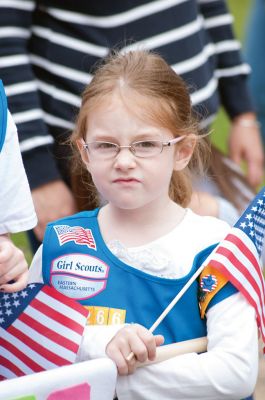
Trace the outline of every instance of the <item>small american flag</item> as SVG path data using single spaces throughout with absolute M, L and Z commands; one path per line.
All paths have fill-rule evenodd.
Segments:
M 265 229 L 265 187 L 263 187 L 245 211 L 226 237 L 222 240 L 213 253 L 209 258 L 209 265 L 219 270 L 245 297 L 251 305 L 255 308 L 258 325 L 260 329 L 263 341 L 265 344 L 265 286 L 260 259 L 264 239 Z
M 51 287 L 47 285 L 39 284 L 29 284 L 24 290 L 13 293 L 0 293 L 0 380 L 22 376 L 74 363 L 81 341 L 88 314 L 87 310 L 77 302 L 61 294 Z
M 62 245 L 68 242 L 73 241 L 77 244 L 83 245 L 87 245 L 90 248 L 96 249 L 96 244 L 91 230 L 79 226 L 59 225 L 55 225 L 54 228 L 58 238 L 60 245 Z

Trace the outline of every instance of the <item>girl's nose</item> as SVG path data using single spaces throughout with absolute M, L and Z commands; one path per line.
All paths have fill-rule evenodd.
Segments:
M 129 148 L 121 148 L 118 154 L 116 155 L 114 164 L 115 168 L 124 169 L 130 168 L 134 168 L 136 164 L 135 156 L 134 155 Z

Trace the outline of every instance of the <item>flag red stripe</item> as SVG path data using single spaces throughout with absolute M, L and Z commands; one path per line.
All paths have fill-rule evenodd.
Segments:
M 10 361 L 8 360 L 4 357 L 0 355 L 0 365 L 4 366 L 6 368 L 10 371 L 11 371 L 17 376 L 23 376 L 24 374 L 24 372 L 22 371 L 15 365 Z
M 27 325 L 32 329 L 44 336 L 53 342 L 58 344 L 63 347 L 66 348 L 71 351 L 76 353 L 78 350 L 79 346 L 75 343 L 67 338 L 63 336 L 34 319 L 30 316 L 25 313 L 24 313 L 20 315 L 18 319 L 23 322 Z
M 244 236 L 249 239 L 247 235 L 243 232 L 243 238 L 237 235 L 236 230 L 235 233 L 228 234 L 222 246 L 218 247 L 210 263 L 214 267 L 219 269 L 221 273 L 228 278 L 235 287 L 244 295 L 246 299 L 254 308 L 256 312 L 257 323 L 260 329 L 263 340 L 265 342 L 265 315 L 264 310 L 265 288 L 263 275 L 257 258 L 247 245 L 244 241 Z M 242 258 L 245 257 L 255 270 L 257 274 L 256 279 L 248 269 L 238 258 L 242 253 Z M 226 248 L 226 242 L 232 243 L 237 249 L 239 253 L 236 257 L 231 250 Z M 230 262 L 233 266 L 242 276 L 237 277 L 232 269 L 230 272 L 229 264 Z M 219 253 L 227 259 L 222 261 L 214 259 L 215 255 Z M 251 290 L 247 289 L 246 282 L 251 286 Z M 256 293 L 258 299 L 252 294 Z
M 60 235 L 61 242 L 62 241 L 68 241 L 77 239 L 79 236 L 75 234 L 63 234 L 65 235 Z
M 261 311 L 263 303 L 264 305 L 265 293 L 264 280 L 260 266 L 256 258 L 246 245 L 240 238 L 232 234 L 229 234 L 226 239 L 230 241 L 237 246 L 239 250 L 250 262 L 255 269 L 258 275 L 258 280 L 254 278 L 250 271 L 243 264 L 235 258 L 232 258 L 235 256 L 231 253 L 226 255 L 227 259 L 231 261 L 234 266 L 240 271 L 252 286 L 258 296 L 260 305 L 261 305 Z M 265 327 L 265 316 L 263 310 L 262 312 L 262 318 Z M 227 270 L 228 275 L 230 270 Z M 246 294 L 248 292 L 245 290 Z M 234 260 L 238 261 L 236 262 Z
M 49 296 L 55 299 L 78 312 L 82 315 L 87 318 L 89 313 L 84 307 L 77 302 L 73 301 L 73 299 L 62 294 L 52 287 L 45 285 L 42 290 L 45 293 Z
M 60 234 L 60 238 L 62 239 L 69 238 L 80 238 L 78 237 L 85 239 L 89 239 L 91 240 L 92 238 L 87 236 L 87 234 L 82 232 L 69 232 L 71 233 Z
M 254 267 L 259 276 L 263 291 L 265 293 L 264 279 L 262 273 L 260 266 L 256 258 L 250 250 L 242 240 L 238 237 L 233 234 L 229 234 L 226 239 L 230 241 L 238 247 L 242 252 L 249 260 Z
M 35 372 L 39 372 L 45 370 L 40 365 L 35 362 L 30 358 L 23 352 L 21 351 L 15 346 L 10 342 L 3 338 L 1 338 L 0 341 L 0 345 L 1 345 L 7 350 L 20 360 L 32 370 Z
M 80 335 L 82 335 L 83 331 L 83 327 L 73 319 L 69 318 L 61 313 L 57 311 L 53 308 L 45 304 L 36 298 L 31 302 L 30 306 L 37 310 L 43 314 L 44 314 L 55 321 L 59 322 L 60 324 L 65 326 L 73 331 L 74 331 Z
M 264 341 L 265 337 L 265 332 L 262 327 L 261 322 L 261 317 L 264 322 L 264 315 L 261 311 L 261 316 L 260 314 L 257 303 L 256 303 L 255 299 L 252 298 L 251 295 L 245 287 L 243 283 L 240 281 L 232 274 L 229 271 L 224 265 L 224 264 L 216 260 L 211 260 L 209 264 L 218 269 L 223 275 L 227 277 L 232 284 L 244 295 L 247 300 L 254 308 L 256 312 L 257 322 L 258 320 L 258 325 L 260 328 L 263 339 Z
M 72 363 L 69 361 L 48 350 L 48 349 L 38 343 L 13 326 L 10 326 L 8 329 L 9 332 L 24 343 L 34 351 L 38 354 L 52 363 L 58 366 L 68 365 Z
M 251 297 L 249 292 L 245 288 L 243 284 L 225 267 L 223 263 L 213 259 L 209 264 L 221 271 L 222 274 L 227 277 L 232 284 L 241 292 L 243 293 L 246 298 L 251 304 L 255 309 L 258 316 L 260 313 L 257 306 L 256 301 Z M 230 251 L 226 249 L 222 249 L 224 256 L 228 256 L 229 261 L 232 261 L 233 265 L 237 267 L 237 263 L 241 265 L 243 271 L 241 271 L 241 267 L 237 269 L 243 274 L 247 274 L 246 278 L 250 277 L 249 282 L 251 284 L 259 299 L 260 304 L 262 304 L 262 294 L 256 282 L 250 274 L 248 270 L 244 267 L 234 255 L 230 253 Z M 263 314 L 259 318 L 259 321 L 261 317 L 265 327 L 265 318 Z M 218 249 L 217 253 L 222 254 L 222 252 Z
M 2 381 L 6 379 L 7 378 L 1 375 L 0 376 L 0 381 Z
M 222 255 L 228 259 L 244 276 L 249 282 L 250 283 L 257 294 L 259 298 L 260 303 L 262 303 L 262 292 L 257 282 L 250 272 L 247 267 L 246 268 L 237 257 L 228 249 L 224 247 L 220 246 L 217 250 L 216 253 Z M 227 272 L 231 275 L 228 269 Z

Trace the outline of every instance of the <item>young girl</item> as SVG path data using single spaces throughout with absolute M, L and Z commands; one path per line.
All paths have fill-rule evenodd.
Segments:
M 70 297 L 77 299 L 91 311 L 79 354 L 79 360 L 91 359 L 107 355 L 115 361 L 120 375 L 117 382 L 117 395 L 119 399 L 240 399 L 252 393 L 256 382 L 258 357 L 257 332 L 254 310 L 229 282 L 220 290 L 219 281 L 212 275 L 213 285 L 209 289 L 217 292 L 207 307 L 206 318 L 200 318 L 199 301 L 203 302 L 207 292 L 202 283 L 204 295 L 199 298 L 198 291 L 199 284 L 196 280 L 152 335 L 148 329 L 202 263 L 218 241 L 228 233 L 229 225 L 215 218 L 198 216 L 186 207 L 190 200 L 191 192 L 189 169 L 202 167 L 205 152 L 203 139 L 199 139 L 196 119 L 192 114 L 190 98 L 185 84 L 159 55 L 141 51 L 113 55 L 98 69 L 83 95 L 83 100 L 72 141 L 77 144 L 84 164 L 89 172 L 91 194 L 90 203 L 97 206 L 103 198 L 105 205 L 49 224 L 43 245 L 36 254 L 30 270 L 31 282 L 44 281 Z M 208 351 L 202 354 L 191 353 L 135 370 L 136 361 L 154 360 L 157 345 L 186 340 L 208 335 Z M 126 360 L 132 351 L 135 355 L 131 361 Z

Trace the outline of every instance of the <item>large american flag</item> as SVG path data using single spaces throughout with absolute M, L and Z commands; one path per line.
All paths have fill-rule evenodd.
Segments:
M 258 326 L 259 326 L 264 344 L 265 344 L 265 285 L 262 271 L 260 258 L 264 240 L 265 228 L 265 187 L 263 187 L 245 211 L 226 237 L 220 243 L 210 257 L 208 264 L 217 269 L 242 293 L 251 305 L 255 308 Z
M 53 288 L 47 285 L 39 284 L 29 284 L 24 290 L 13 293 L 0 293 L 0 380 L 17 377 L 58 367 L 71 364 L 75 362 L 88 314 L 87 310 L 77 302 L 61 294 Z

